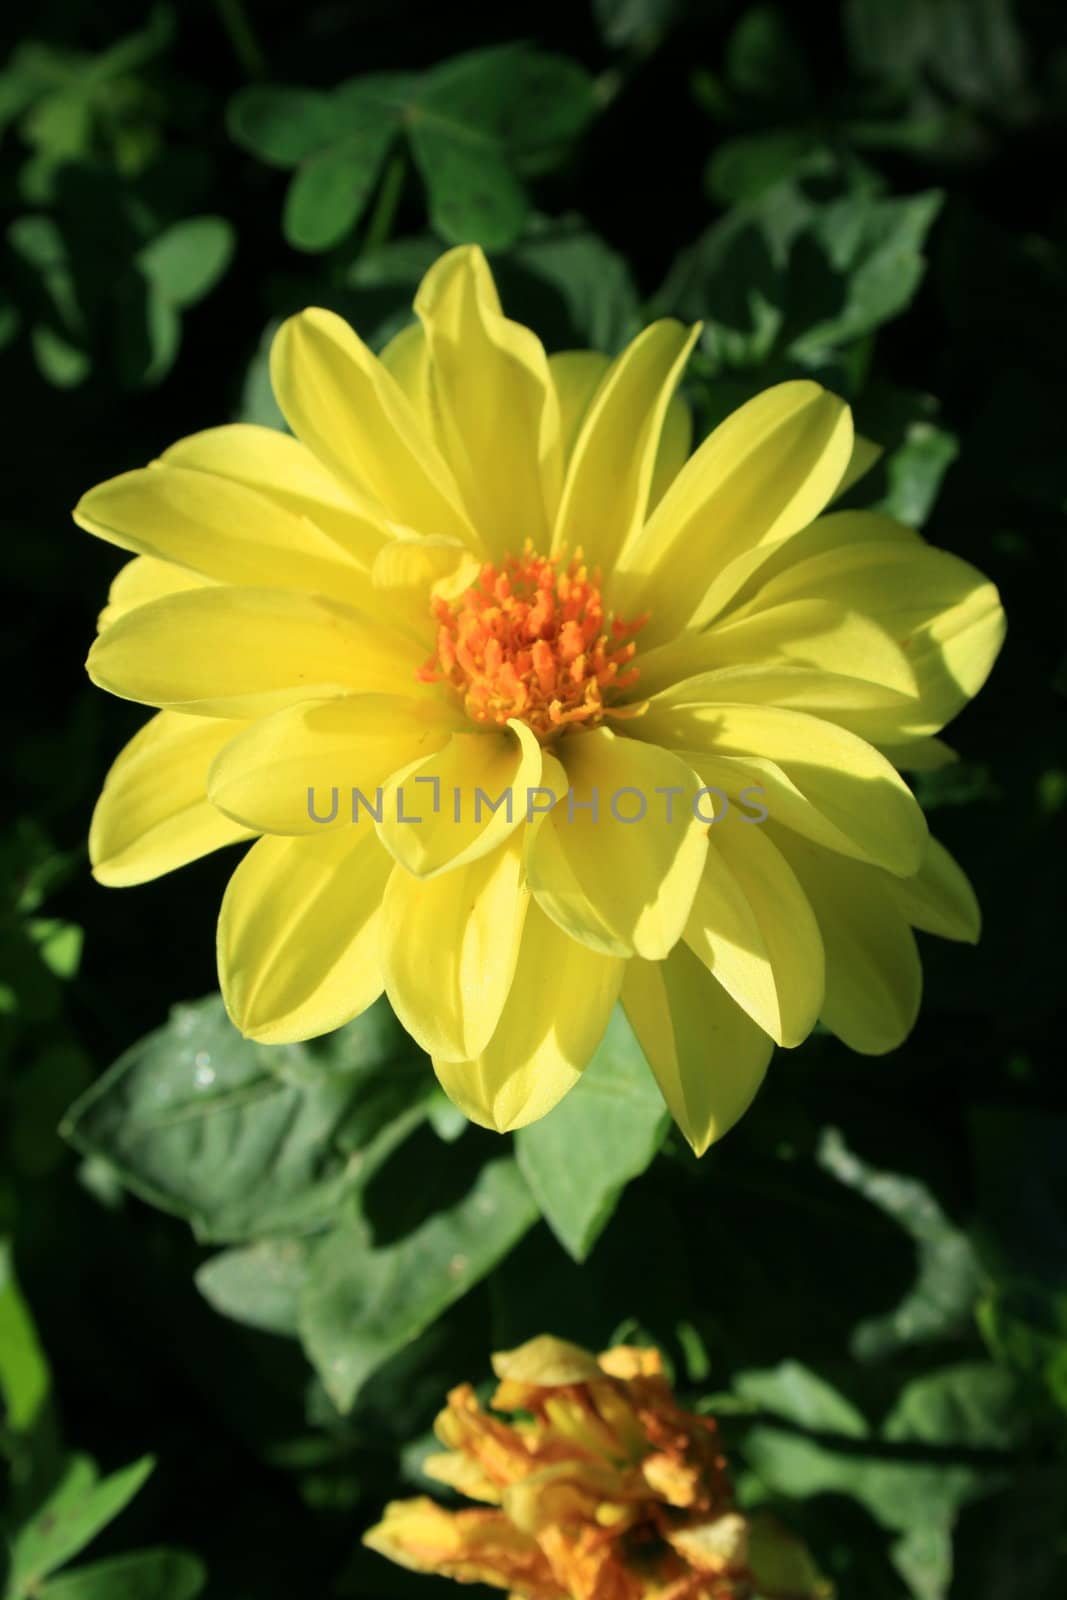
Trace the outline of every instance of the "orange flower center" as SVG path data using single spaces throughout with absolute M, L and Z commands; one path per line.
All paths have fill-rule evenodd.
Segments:
M 612 696 L 635 681 L 639 673 L 630 663 L 637 647 L 632 637 L 645 622 L 644 616 L 629 622 L 605 616 L 599 570 L 588 572 L 579 549 L 566 565 L 561 556 L 539 557 L 527 540 L 522 555 L 484 566 L 476 583 L 454 602 L 437 596 L 432 609 L 438 623 L 436 653 L 416 675 L 424 682 L 449 682 L 461 696 L 466 711 L 474 722 L 503 724 L 513 717 L 523 720 L 544 743 L 570 725 L 593 726 L 602 719 Z

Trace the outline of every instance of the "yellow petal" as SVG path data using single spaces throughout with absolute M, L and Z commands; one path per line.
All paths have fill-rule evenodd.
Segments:
M 916 693 L 915 677 L 905 653 L 885 629 L 869 617 L 815 598 L 755 610 L 743 617 L 722 619 L 701 632 L 689 632 L 639 656 L 639 694 L 647 695 L 704 671 L 744 664 L 759 665 L 785 664 L 884 685 L 909 696 Z
M 499 1380 L 542 1387 L 556 1387 L 598 1381 L 603 1371 L 595 1356 L 581 1347 L 547 1334 L 542 1334 L 509 1351 L 495 1353 L 491 1358 L 493 1371 Z
M 648 512 L 654 510 L 687 461 L 692 448 L 693 426 L 692 412 L 684 398 L 676 393 L 672 398 L 666 412 L 649 497 Z
M 665 750 L 617 736 L 605 727 L 561 739 L 555 747 L 566 773 L 571 793 L 546 816 L 530 848 L 528 868 L 531 889 L 542 910 L 570 935 L 597 950 L 616 955 L 640 954 L 651 960 L 664 956 L 682 935 L 706 855 L 706 822 L 694 814 L 693 801 L 701 782 L 686 764 Z
M 127 612 L 157 599 L 173 594 L 209 586 L 212 580 L 154 557 L 138 556 L 124 565 L 112 580 L 107 605 L 98 616 L 98 630 L 102 630 Z
M 503 1132 L 521 1127 L 547 1114 L 575 1083 L 599 1045 L 619 991 L 624 963 L 571 940 L 531 902 L 527 909 L 516 968 L 504 1010 L 491 1040 L 475 1059 L 459 1062 L 434 1057 L 434 1069 L 447 1094 L 472 1122 Z
M 279 328 L 271 349 L 271 377 L 278 403 L 296 435 L 310 448 L 324 466 L 360 499 L 368 495 L 394 520 L 427 534 L 441 533 L 474 539 L 453 478 L 396 380 L 372 354 L 345 321 L 331 312 L 313 308 L 289 319 Z
M 854 435 L 852 452 L 848 465 L 833 497 L 835 501 L 843 496 L 872 469 L 884 452 L 883 447 L 861 435 Z
M 883 683 L 786 662 L 765 665 L 749 664 L 719 668 L 682 681 L 655 698 L 656 707 L 676 692 L 679 697 L 699 694 L 710 705 L 721 702 L 783 708 L 809 714 L 834 723 L 875 747 L 907 740 L 920 703 L 916 694 L 889 687 Z M 887 659 L 886 670 L 892 673 L 892 665 Z
M 773 1041 L 734 1002 L 698 958 L 684 944 L 676 946 L 664 962 L 654 963 L 635 960 L 627 964 L 622 996 L 625 1010 L 676 1123 L 698 1156 L 735 1124 L 751 1103 L 763 1079 L 773 1051 Z
M 382 364 L 396 381 L 415 411 L 428 435 L 432 437 L 434 424 L 430 385 L 430 356 L 425 331 L 418 321 L 413 321 L 401 330 L 385 345 L 380 354 Z
M 408 627 L 424 636 L 428 655 L 436 642 L 436 626 L 431 607 L 431 596 L 440 592 L 450 597 L 474 585 L 482 564 L 477 556 L 459 540 L 442 536 L 400 535 L 384 545 L 372 567 L 372 587 L 398 615 L 402 615 Z
M 979 571 L 952 555 L 909 540 L 870 538 L 831 548 L 784 568 L 761 587 L 746 609 L 812 597 L 869 615 L 899 642 L 910 663 L 917 682 L 918 709 L 908 731 L 914 738 L 939 731 L 982 686 L 1004 641 L 1005 622 L 997 590 Z M 875 518 L 871 526 L 878 532 L 887 519 Z M 863 519 L 871 514 L 852 513 L 852 519 Z
M 707 863 L 701 878 L 685 934 L 686 941 L 736 1003 L 779 1044 L 795 1047 L 809 1035 L 818 1018 L 824 995 L 824 967 L 822 943 L 814 914 L 788 863 L 757 822 L 747 821 L 735 810 L 711 828 Z
M 826 993 L 820 1020 L 847 1045 L 861 1054 L 883 1054 L 901 1045 L 918 1016 L 922 985 L 921 965 L 913 933 L 883 876 L 768 824 L 772 836 L 796 874 L 819 922 L 826 957 Z
M 89 850 L 94 876 L 108 886 L 125 886 L 148 881 L 223 846 L 252 836 L 247 828 L 220 814 L 205 797 L 208 766 L 217 753 L 244 725 L 162 711 L 149 721 L 122 750 L 107 775 L 93 814 L 89 837 Z
M 542 760 L 540 744 L 526 725 L 513 719 L 499 732 L 455 733 L 442 749 L 400 770 L 384 787 L 384 816 L 377 829 L 384 845 L 407 871 L 422 878 L 453 869 L 495 848 L 526 821 L 529 791 L 540 784 Z
M 94 683 L 122 698 L 211 716 L 254 717 L 303 700 L 354 692 L 389 692 L 412 681 L 422 658 L 418 648 L 349 609 L 321 598 L 278 590 L 213 587 L 156 600 L 124 615 L 101 634 L 89 654 L 87 668 Z
M 426 274 L 416 295 L 415 308 L 425 329 L 430 358 L 430 379 L 438 441 L 456 479 L 469 513 L 490 552 L 498 557 L 521 548 L 525 537 L 543 548 L 556 511 L 562 476 L 558 403 L 542 344 L 530 330 L 504 317 L 485 255 L 478 246 L 461 246 L 444 254 Z
M 121 547 L 166 560 L 226 584 L 281 587 L 365 602 L 370 592 L 365 572 L 307 518 L 281 506 L 270 497 L 240 483 L 188 468 L 158 463 L 153 467 L 132 471 L 102 483 L 84 495 L 73 515 L 80 527 Z
M 163 452 L 161 460 L 164 464 L 201 471 L 258 490 L 289 511 L 314 523 L 366 571 L 387 536 L 387 529 L 371 501 L 345 490 L 302 442 L 278 429 L 239 423 L 212 428 L 184 438 Z
M 212 763 L 208 781 L 208 796 L 219 810 L 256 831 L 277 834 L 317 834 L 327 827 L 361 826 L 369 830 L 384 813 L 383 785 L 395 772 L 446 744 L 457 719 L 448 706 L 434 698 L 413 699 L 396 695 L 368 694 L 293 705 L 251 724 L 222 747 Z
M 444 1561 L 458 1557 L 464 1545 L 454 1515 L 427 1497 L 419 1498 L 386 1504 L 381 1522 L 365 1532 L 362 1537 L 363 1544 L 395 1563 L 410 1570 L 433 1571 Z
M 227 1010 L 236 1027 L 247 1037 L 269 1044 L 298 1041 L 332 1031 L 362 1012 L 383 990 L 379 945 L 380 904 L 392 863 L 371 829 L 349 828 L 311 838 L 263 837 L 248 852 L 231 879 L 223 900 L 218 929 L 219 978 Z
M 611 364 L 611 357 L 598 351 L 576 350 L 557 353 L 548 358 L 549 369 L 556 391 L 560 415 L 561 447 L 564 469 L 568 466 L 587 413 L 600 384 Z
M 502 1512 L 489 1510 L 448 1511 L 425 1497 L 387 1504 L 382 1521 L 363 1535 L 363 1543 L 388 1559 L 408 1569 L 434 1573 L 466 1583 L 477 1583 L 511 1591 L 511 1600 L 518 1600 L 519 1591 L 541 1594 L 552 1591 L 551 1569 L 534 1540 L 514 1527 Z
M 859 737 L 819 717 L 771 705 L 699 702 L 701 676 L 653 698 L 647 714 L 632 723 L 636 734 L 687 754 L 707 783 L 715 784 L 708 773 L 722 757 L 742 757 L 754 773 L 767 777 L 772 817 L 791 826 L 810 808 L 829 823 L 824 842 L 905 876 L 916 872 L 926 843 L 926 822 L 916 800 L 888 760 Z M 796 801 L 786 798 L 794 790 Z
M 699 331 L 666 319 L 650 326 L 617 357 L 598 389 L 588 411 L 570 461 L 553 539 L 553 549 L 582 550 L 588 562 L 610 575 L 621 553 L 644 524 L 668 406 Z
M 925 547 L 925 542 L 918 531 L 882 513 L 841 511 L 824 514 L 791 536 L 754 552 L 756 558 L 742 583 L 733 583 L 730 600 L 730 612 L 737 613 L 777 575 L 811 558 L 851 546 L 890 542 L 901 543 L 920 549 Z
M 804 527 L 822 510 L 844 473 L 852 450 L 852 422 L 846 403 L 808 380 L 798 380 L 778 385 L 755 397 L 716 428 L 678 475 L 627 558 L 627 579 L 621 593 L 629 604 L 639 595 L 641 609 L 651 612 L 647 640 L 659 642 L 686 625 L 700 626 L 714 615 L 705 598 L 713 577 L 727 564 L 755 548 L 772 545 Z
M 875 536 L 872 523 L 880 524 L 877 535 L 922 548 L 924 541 L 917 531 L 880 514 L 868 513 L 837 512 L 819 517 L 805 527 L 773 542 L 745 549 L 712 575 L 700 603 L 699 624 L 702 628 L 724 613 L 737 615 L 771 577 L 809 556 L 852 543 L 870 543 Z
M 981 913 L 974 891 L 964 872 L 945 847 L 930 835 L 921 867 L 914 877 L 903 879 L 891 877 L 884 880 L 891 898 L 911 925 L 944 938 L 977 944 L 981 929 Z
M 494 1032 L 512 982 L 528 897 L 521 879 L 521 837 L 514 836 L 495 850 L 434 879 L 417 879 L 398 865 L 389 880 L 383 914 L 382 956 L 389 999 L 402 1023 L 426 1050 L 439 1058 L 464 1059 L 478 1054 Z
M 955 750 L 938 738 L 929 737 L 905 741 L 901 744 L 888 745 L 880 744 L 879 749 L 900 771 L 927 771 L 938 770 L 958 762 L 959 758 Z

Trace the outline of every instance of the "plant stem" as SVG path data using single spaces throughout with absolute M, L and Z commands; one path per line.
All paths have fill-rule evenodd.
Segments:
M 215 0 L 218 14 L 238 60 L 248 77 L 255 79 L 264 79 L 268 74 L 268 65 L 265 54 L 248 17 L 242 0 Z
M 397 149 L 391 157 L 387 165 L 364 239 L 361 254 L 367 254 L 382 246 L 390 236 L 402 191 L 406 170 L 406 164 L 403 152 Z

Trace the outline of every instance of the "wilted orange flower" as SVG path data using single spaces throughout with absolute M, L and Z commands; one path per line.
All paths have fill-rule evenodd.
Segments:
M 447 1451 L 426 1459 L 424 1472 L 490 1509 L 447 1510 L 426 1497 L 391 1503 L 363 1542 L 405 1567 L 506 1590 L 513 1600 L 767 1600 L 829 1600 L 833 1590 L 819 1575 L 804 1547 L 768 1516 L 745 1517 L 734 1505 L 714 1420 L 679 1408 L 655 1350 L 619 1346 L 598 1357 L 545 1334 L 492 1359 L 500 1384 L 490 1404 L 512 1418 L 506 1421 L 483 1410 L 469 1383 L 453 1389 L 434 1429 Z

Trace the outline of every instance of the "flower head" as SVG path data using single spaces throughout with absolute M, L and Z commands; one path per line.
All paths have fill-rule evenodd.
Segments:
M 384 991 L 456 1102 L 474 1121 L 507 1130 L 545 1114 L 579 1078 L 620 997 L 675 1118 L 698 1152 L 733 1123 L 754 1096 L 775 1044 L 798 1045 L 819 1019 L 857 1051 L 878 1053 L 900 1044 L 917 1015 L 921 978 L 913 927 L 964 940 L 977 937 L 978 911 L 964 875 L 935 840 L 899 771 L 952 759 L 935 735 L 984 681 L 1004 626 L 995 588 L 973 569 L 882 514 L 827 510 L 871 456 L 842 401 L 811 381 L 781 383 L 741 406 L 690 455 L 690 417 L 676 389 L 698 329 L 657 321 L 613 360 L 589 351 L 547 356 L 534 334 L 504 316 L 483 254 L 463 247 L 441 257 L 418 289 L 415 321 L 375 357 L 339 316 L 312 309 L 282 324 L 271 351 L 274 388 L 292 434 L 244 424 L 210 428 L 86 494 L 74 515 L 83 528 L 135 554 L 116 577 L 88 667 L 96 684 L 158 711 L 115 762 L 96 810 L 89 846 L 101 882 L 137 884 L 226 844 L 254 840 L 226 890 L 218 931 L 220 982 L 231 1017 L 244 1034 L 267 1043 L 305 1038 L 343 1025 Z
M 390 1504 L 363 1541 L 384 1556 L 414 1569 L 503 1588 L 518 1600 L 752 1600 L 822 1600 L 831 1594 L 804 1549 L 768 1517 L 746 1518 L 735 1507 L 713 1419 L 684 1411 L 675 1401 L 656 1350 L 617 1347 L 598 1357 L 548 1335 L 493 1359 L 500 1384 L 491 1403 L 494 1411 L 513 1415 L 509 1422 L 482 1409 L 469 1384 L 453 1389 L 434 1429 L 447 1451 L 424 1462 L 425 1473 L 488 1508 L 445 1510 L 427 1497 Z

